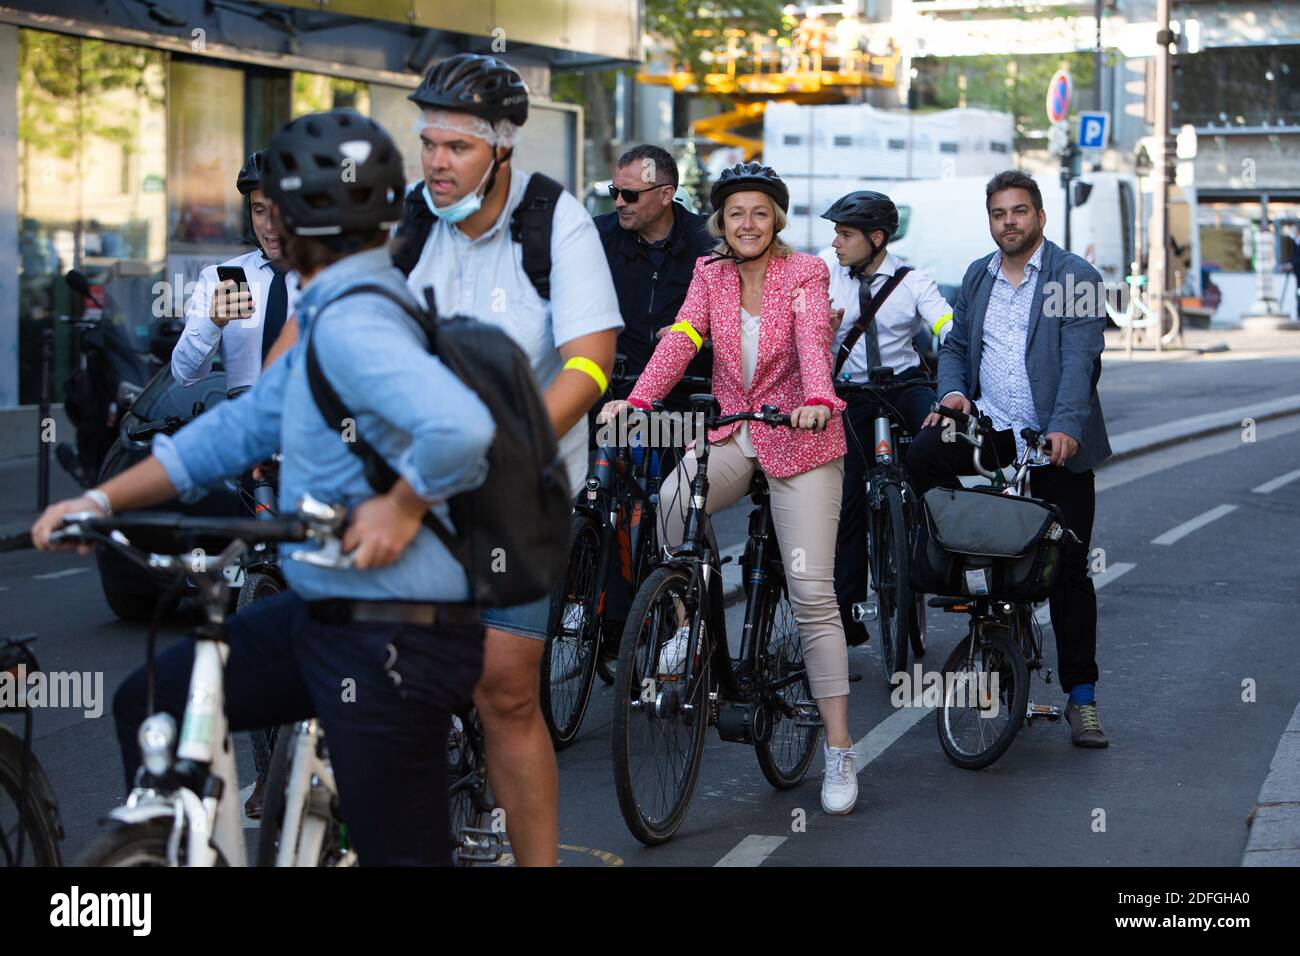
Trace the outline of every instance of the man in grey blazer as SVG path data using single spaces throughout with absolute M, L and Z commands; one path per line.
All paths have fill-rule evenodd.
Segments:
M 988 415 L 1002 432 L 1000 445 L 984 457 L 985 466 L 1010 464 L 1023 444 L 1020 431 L 1029 427 L 1045 434 L 1053 465 L 1031 471 L 1031 494 L 1057 505 L 1080 543 L 1066 542 L 1063 569 L 1050 598 L 1051 619 L 1056 636 L 1060 684 L 1070 697 L 1066 712 L 1075 746 L 1106 747 L 1109 742 L 1097 719 L 1096 596 L 1087 570 L 1095 507 L 1094 470 L 1111 452 L 1096 388 L 1104 342 L 1104 287 L 1096 270 L 1083 259 L 1043 239 L 1044 214 L 1039 187 L 1029 175 L 1011 169 L 995 176 L 985 187 L 990 230 L 998 249 L 969 266 L 954 311 L 954 322 L 940 354 L 937 391 L 944 406 L 963 412 Z M 960 487 L 957 475 L 974 473 L 971 447 L 962 441 L 944 441 L 941 417 L 931 414 L 909 450 L 907 469 L 918 494 L 938 485 Z

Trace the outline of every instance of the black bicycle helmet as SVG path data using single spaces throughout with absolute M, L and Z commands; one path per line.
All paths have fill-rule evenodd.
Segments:
M 720 210 L 727 196 L 738 191 L 761 191 L 771 196 L 784 213 L 788 213 L 789 205 L 789 189 L 771 167 L 765 166 L 757 162 L 751 161 L 740 163 L 723 171 L 711 189 L 710 202 L 715 210 Z
M 340 109 L 301 116 L 279 129 L 266 149 L 265 192 L 277 206 L 285 228 L 298 236 L 336 235 L 345 231 L 388 228 L 400 219 L 405 182 L 402 156 L 387 132 L 372 120 L 350 109 Z
M 253 190 L 262 188 L 265 171 L 266 149 L 262 148 L 252 153 L 240 168 L 237 178 L 236 186 L 241 195 L 248 196 Z
M 524 125 L 528 115 L 529 96 L 527 87 L 518 71 L 498 57 L 483 54 L 459 53 L 433 66 L 426 74 L 421 84 L 408 98 L 420 106 L 469 113 L 491 122 L 504 119 L 518 126 Z
M 864 234 L 877 230 L 885 231 L 887 240 L 897 232 L 899 225 L 899 213 L 893 201 L 885 194 L 869 190 L 861 190 L 847 194 L 836 201 L 820 217 L 835 223 L 859 228 Z

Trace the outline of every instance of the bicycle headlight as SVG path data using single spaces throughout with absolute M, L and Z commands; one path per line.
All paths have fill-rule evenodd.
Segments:
M 149 774 L 155 777 L 164 775 L 172 764 L 177 733 L 176 723 L 170 714 L 158 713 L 145 719 L 140 728 L 138 738 L 144 766 Z

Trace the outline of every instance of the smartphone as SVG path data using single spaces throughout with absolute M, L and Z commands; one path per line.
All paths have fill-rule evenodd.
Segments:
M 233 281 L 243 288 L 249 284 L 243 267 L 225 266 L 217 266 L 217 275 L 220 282 Z

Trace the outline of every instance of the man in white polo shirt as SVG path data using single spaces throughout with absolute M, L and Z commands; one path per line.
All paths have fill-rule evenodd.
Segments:
M 262 189 L 264 149 L 251 154 L 239 172 L 236 186 L 245 200 L 245 208 L 257 249 L 203 270 L 187 306 L 185 329 L 173 352 L 171 362 L 172 376 L 181 384 L 190 385 L 207 376 L 219 351 L 226 373 L 227 391 L 230 395 L 250 388 L 258 379 L 266 357 L 291 312 L 299 290 L 298 274 L 285 268 L 281 240 L 271 223 L 270 205 Z M 240 289 L 234 281 L 222 282 L 217 274 L 220 267 L 241 267 L 247 280 L 247 288 Z
M 912 341 L 916 334 L 926 328 L 943 337 L 952 321 L 952 310 L 930 277 L 906 266 L 886 248 L 899 227 L 898 209 L 887 195 L 866 190 L 850 193 L 835 202 L 821 217 L 836 223 L 833 248 L 820 253 L 830 269 L 829 291 L 833 313 L 843 315 L 834 339 L 833 358 L 836 382 L 867 383 L 872 368 L 890 367 L 899 386 L 891 398 L 911 435 L 917 434 L 936 396 Z M 865 476 L 874 459 L 874 425 L 878 404 L 868 396 L 852 395 L 845 413 L 847 448 L 840 522 L 837 534 L 835 589 L 848 644 L 865 643 L 869 635 L 864 625 L 852 618 L 852 604 L 867 600 L 868 576 Z M 861 332 L 854 331 L 865 306 L 882 296 L 873 318 Z
M 410 98 L 421 108 L 414 127 L 420 138 L 424 180 L 408 193 L 394 259 L 418 300 L 432 286 L 440 314 L 466 314 L 503 328 L 527 354 L 558 440 L 571 492 L 577 493 L 587 470 L 587 412 L 604 392 L 623 320 L 597 228 L 581 204 L 554 181 L 514 169 L 510 158 L 528 110 L 528 90 L 517 71 L 497 57 L 461 53 L 434 66 Z M 553 748 L 538 702 L 539 674 L 551 603 L 548 598 L 522 607 L 483 611 L 486 635 L 484 673 L 474 697 L 484 725 L 488 766 L 496 801 L 502 808 L 516 861 L 522 865 L 555 865 L 558 840 L 558 779 Z

